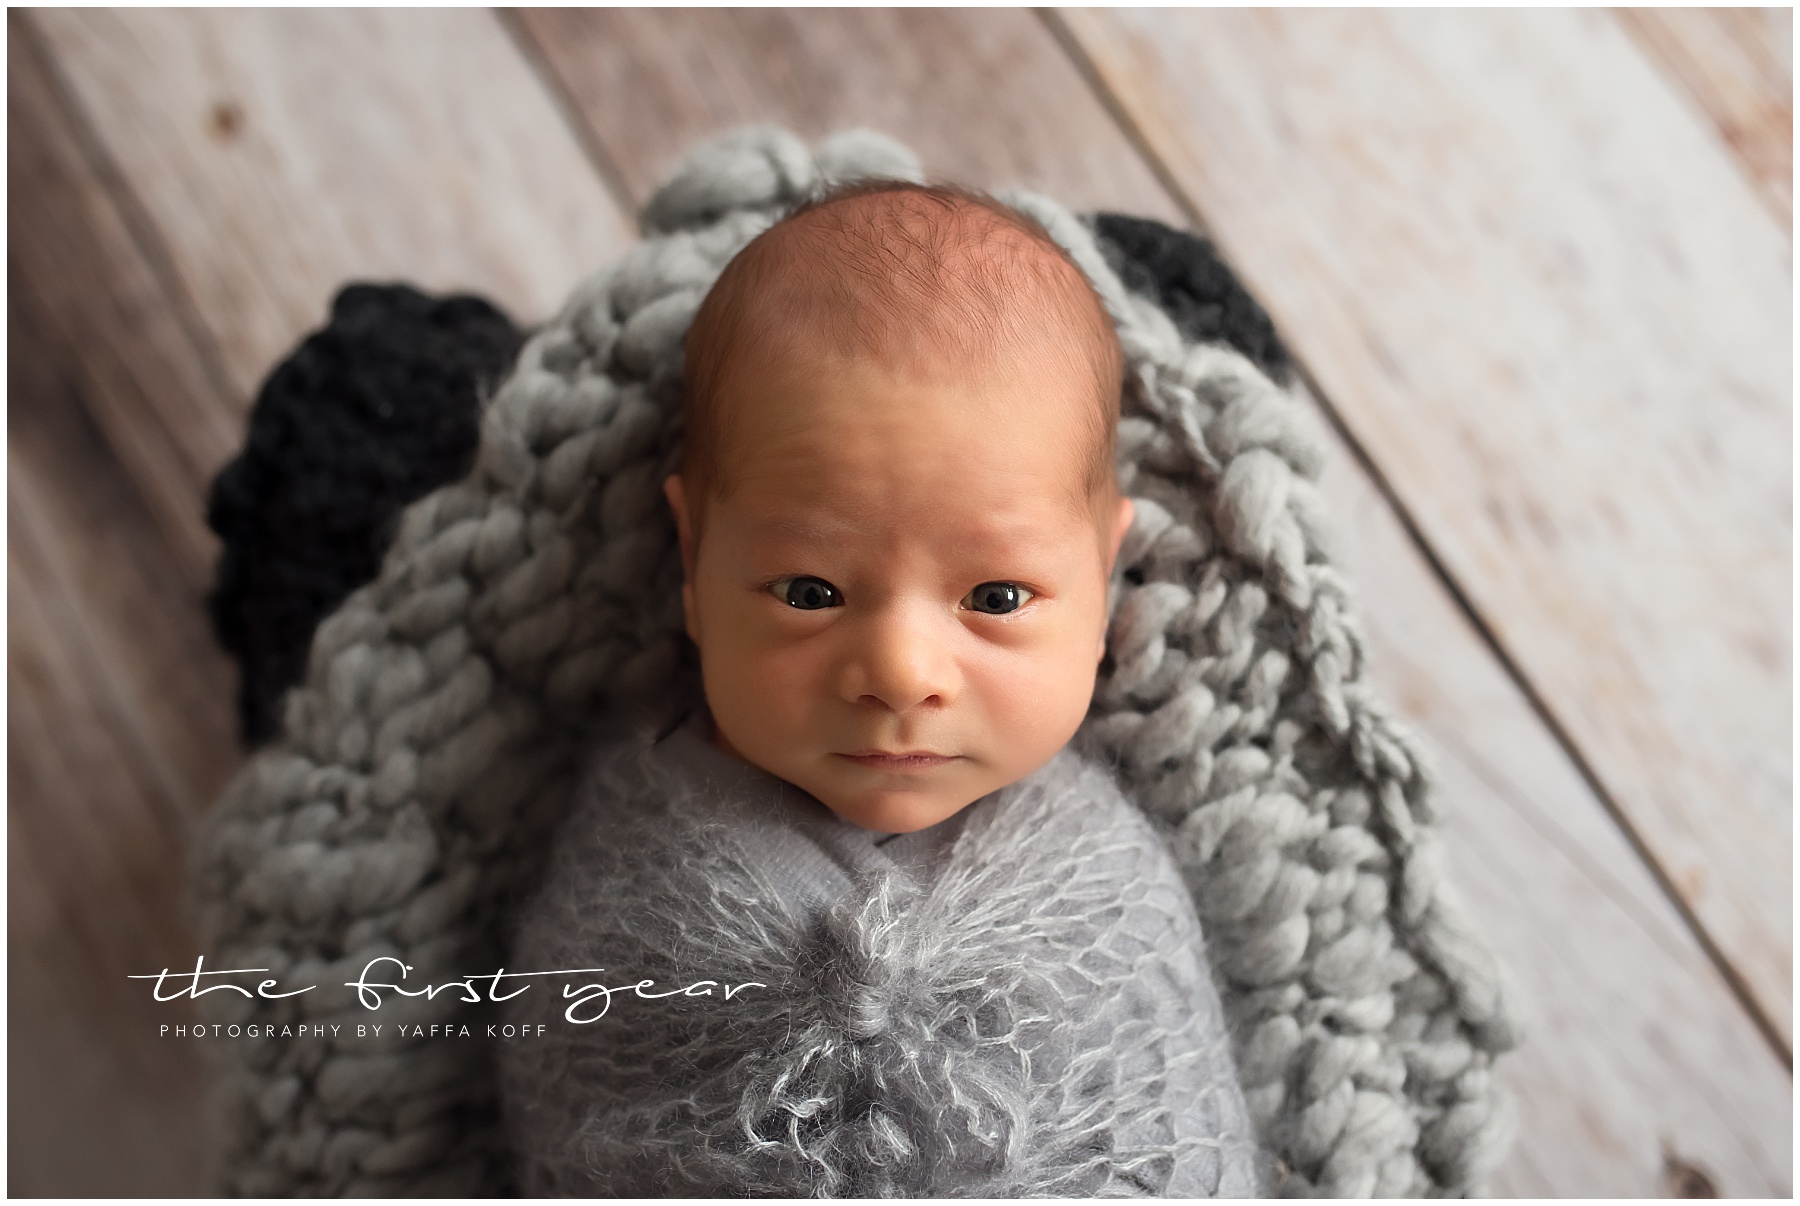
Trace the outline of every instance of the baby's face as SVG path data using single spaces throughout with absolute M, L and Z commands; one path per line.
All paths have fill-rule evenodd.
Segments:
M 988 373 L 897 373 L 872 362 L 821 359 L 743 367 L 726 390 L 720 464 L 728 489 L 707 501 L 697 547 L 681 478 L 670 478 L 666 489 L 681 529 L 687 572 L 684 602 L 721 748 L 809 792 L 845 820 L 881 832 L 909 832 L 929 826 L 1042 766 L 1070 739 L 1087 711 L 1104 646 L 1107 578 L 1131 513 L 1128 500 L 1098 510 L 1083 487 L 1091 379 L 1025 358 Z

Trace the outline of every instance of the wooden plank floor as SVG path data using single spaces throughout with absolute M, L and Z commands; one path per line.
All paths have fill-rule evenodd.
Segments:
M 1491 1187 L 1497 1194 L 1642 1196 L 1712 1187 L 1730 1196 L 1791 1193 L 1791 15 L 1735 10 L 1630 13 L 1064 12 L 909 10 L 34 11 L 9 13 L 9 1193 L 162 1194 L 199 1190 L 200 1053 L 162 1041 L 124 975 L 192 959 L 179 878 L 189 828 L 235 767 L 231 667 L 209 642 L 202 606 L 217 548 L 200 519 L 209 476 L 233 453 L 255 385 L 351 277 L 483 291 L 529 322 L 629 243 L 636 208 L 694 138 L 752 120 L 784 123 L 810 137 L 865 124 L 907 140 L 936 173 L 980 185 L 1029 184 L 1082 209 L 1119 209 L 1208 230 L 1278 321 L 1333 437 L 1324 484 L 1389 699 L 1418 727 L 1438 766 L 1451 864 L 1471 912 L 1528 991 L 1535 1031 L 1501 1071 L 1519 1102 L 1519 1141 Z
M 1791 652 L 1791 244 L 1716 138 L 1604 13 L 1180 13 L 1074 14 L 1071 36 L 1248 277 L 1474 609 L 1523 672 L 1548 715 L 1575 742 L 1599 786 L 1659 864 L 1786 1041 L 1791 1010 L 1791 773 L 1767 754 L 1788 744 Z

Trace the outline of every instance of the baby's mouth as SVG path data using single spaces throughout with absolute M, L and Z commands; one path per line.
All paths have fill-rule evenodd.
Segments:
M 929 770 L 956 760 L 956 756 L 941 754 L 926 750 L 919 750 L 896 752 L 876 750 L 865 750 L 837 755 L 868 769 L 898 772 L 919 771 Z

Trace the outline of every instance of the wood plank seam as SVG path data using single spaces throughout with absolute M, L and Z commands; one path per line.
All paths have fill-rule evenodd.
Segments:
M 1544 823 L 1544 815 L 1537 802 L 1524 793 L 1487 757 L 1461 734 L 1454 731 L 1439 731 L 1432 738 L 1448 757 L 1456 759 L 1493 792 L 1506 800 L 1547 846 L 1581 869 L 1585 877 L 1602 888 L 1619 909 L 1628 914 L 1670 954 L 1679 958 L 1680 951 L 1662 940 L 1663 931 L 1647 913 L 1641 902 L 1623 886 L 1616 875 L 1579 843 L 1573 842 L 1552 825 Z
M 8 160 L 13 175 L 9 272 L 16 298 L 35 295 L 39 312 L 33 323 L 49 359 L 83 400 L 97 427 L 109 434 L 119 467 L 133 480 L 196 598 L 204 593 L 213 578 L 218 546 L 200 507 L 211 472 L 241 437 L 240 409 L 220 398 L 197 349 L 188 338 L 113 195 L 98 176 L 56 87 L 22 31 L 10 51 Z M 166 393 L 180 401 L 171 414 L 152 400 Z M 83 288 L 97 272 L 107 280 L 103 288 Z
M 1293 340 L 1283 339 L 1290 350 L 1296 374 L 1372 482 L 1434 574 L 1592 791 L 1729 987 L 1733 995 L 1790 1073 L 1793 1067 L 1792 1050 L 1743 977 L 1711 935 L 1561 721 L 1487 619 L 1451 573 L 1392 484 L 1314 376 Z M 1207 232 L 1207 224 L 1194 201 L 1136 123 L 1057 11 L 1040 7 L 1037 14 L 1137 152 L 1199 230 Z
M 191 798 L 187 783 L 160 749 L 131 720 L 139 711 L 121 691 L 118 675 L 106 672 L 101 640 L 92 628 L 92 619 L 74 590 L 53 539 L 44 534 L 48 524 L 31 492 L 28 475 L 20 475 L 26 489 L 8 492 L 8 507 L 21 509 L 20 533 L 45 575 L 36 585 L 39 591 L 54 597 L 73 628 L 80 645 L 70 653 L 98 665 L 93 673 L 83 676 L 102 685 L 104 695 L 96 702 L 104 707 L 132 758 L 146 771 L 156 790 L 150 793 L 149 811 L 163 833 L 173 838 L 174 854 L 185 854 L 185 836 L 197 809 L 183 803 Z M 81 421 L 91 424 L 85 413 Z
M 515 8 L 498 8 L 494 10 L 501 27 L 541 86 L 617 207 L 633 224 L 636 234 L 637 203 L 630 191 L 625 173 L 607 150 L 587 121 L 581 117 L 580 108 L 565 82 L 549 61 L 541 44 L 525 25 L 519 10 Z
M 10 25 L 19 32 L 39 66 L 98 181 L 108 193 L 138 251 L 173 304 L 174 317 L 218 397 L 235 400 L 239 395 L 225 369 L 223 355 L 201 318 L 199 307 L 177 268 L 174 256 L 166 245 L 148 211 L 105 146 L 95 126 L 31 14 L 21 11 Z M 250 399 L 243 399 L 246 411 Z
M 1647 58 L 1663 72 L 1704 123 L 1716 128 L 1740 170 L 1765 206 L 1785 230 L 1792 232 L 1791 100 L 1787 109 L 1743 111 L 1741 94 L 1734 98 L 1730 84 L 1744 80 L 1720 80 L 1707 71 L 1707 37 L 1694 38 L 1694 28 L 1681 29 L 1682 18 L 1698 15 L 1747 59 L 1762 59 L 1749 67 L 1753 73 L 1784 76 L 1784 80 L 1765 79 L 1774 94 L 1766 98 L 1772 104 L 1782 92 L 1791 93 L 1791 60 L 1786 71 L 1778 55 L 1780 32 L 1768 29 L 1767 17 L 1784 9 L 1667 9 L 1615 8 L 1609 11 Z M 1729 24 L 1742 31 L 1746 25 L 1760 25 L 1770 35 L 1768 44 L 1747 44 L 1721 28 Z M 1772 118 L 1779 121 L 1779 130 L 1764 126 Z
M 1109 114 L 1125 140 L 1133 148 L 1164 190 L 1180 209 L 1196 231 L 1206 235 L 1217 246 L 1217 241 L 1203 215 L 1131 118 L 1058 12 L 1052 8 L 1038 8 L 1033 10 L 1054 40 L 1058 44 L 1105 111 Z

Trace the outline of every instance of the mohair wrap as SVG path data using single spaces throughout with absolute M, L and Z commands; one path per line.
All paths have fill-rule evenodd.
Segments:
M 843 134 L 810 151 L 789 132 L 758 127 L 700 146 L 644 209 L 642 243 L 580 286 L 555 319 L 533 333 L 482 416 L 479 452 L 469 475 L 409 506 L 376 577 L 316 630 L 304 682 L 287 697 L 283 740 L 248 763 L 206 821 L 196 847 L 196 898 L 207 961 L 321 989 L 275 1002 L 213 992 L 200 1000 L 219 1022 L 338 1025 L 340 1038 L 241 1038 L 224 1045 L 217 1108 L 221 1189 L 245 1194 L 485 1194 L 515 1190 L 514 1158 L 498 1120 L 492 1048 L 484 1042 L 354 1037 L 357 1022 L 474 1022 L 479 1010 L 447 995 L 390 1002 L 373 1015 L 340 988 L 377 956 L 404 960 L 411 984 L 438 983 L 500 967 L 504 916 L 542 875 L 548 835 L 569 810 L 583 754 L 611 735 L 670 722 L 698 699 L 698 680 L 680 620 L 680 561 L 659 486 L 680 451 L 682 338 L 706 289 L 732 255 L 797 201 L 835 180 L 920 177 L 916 159 L 890 139 Z M 1508 1114 L 1490 1062 L 1521 1037 L 1516 1003 L 1496 960 L 1463 920 L 1442 870 L 1428 775 L 1414 741 L 1370 693 L 1350 589 L 1328 560 L 1318 441 L 1303 405 L 1228 346 L 1190 343 L 1152 297 L 1125 289 L 1085 223 L 1044 197 L 1015 192 L 1002 198 L 1040 221 L 1085 271 L 1119 328 L 1129 379 L 1119 437 L 1120 486 L 1137 504 L 1115 585 L 1108 654 L 1079 742 L 1166 836 L 1204 927 L 1249 1106 L 1282 1193 L 1353 1196 L 1467 1194 L 1505 1150 Z
M 649 977 L 670 997 L 579 1003 L 530 988 L 508 1004 L 508 1019 L 545 1029 L 501 1046 L 500 1077 L 525 1191 L 533 1196 L 1246 1197 L 1257 1194 L 1262 1160 L 1232 1066 L 1229 1038 L 1190 898 L 1162 838 L 1103 771 L 1066 750 L 1032 775 L 981 800 L 949 822 L 954 832 L 879 843 L 797 791 L 683 733 L 658 744 L 630 740 L 604 752 L 571 822 L 560 829 L 546 887 L 525 910 L 509 956 L 520 968 L 606 967 L 574 981 L 631 985 Z M 928 854 L 885 854 L 920 837 L 938 849 Z M 728 1002 L 720 992 L 753 983 Z

